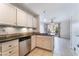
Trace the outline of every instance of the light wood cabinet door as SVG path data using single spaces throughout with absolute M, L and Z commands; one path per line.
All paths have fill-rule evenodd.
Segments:
M 13 40 L 11 41 L 10 41 L 2 43 L 2 52 L 4 52 L 12 48 L 17 47 L 18 47 L 18 40 Z
M 31 50 L 35 48 L 36 46 L 36 35 L 33 35 L 31 38 Z
M 19 9 L 17 9 L 17 25 L 20 26 L 25 26 L 26 28 L 27 22 L 27 16 L 25 12 Z
M 52 50 L 52 37 L 48 36 L 37 36 L 37 40 L 36 41 L 37 47 L 44 48 L 45 49 Z
M 9 4 L 0 4 L 0 24 L 5 24 L 12 25 L 16 25 L 16 8 L 13 6 Z
M 14 40 L 2 43 L 1 46 L 2 44 L 2 51 L 1 52 L 2 56 L 11 56 L 16 55 L 14 56 L 19 56 L 19 43 L 18 39 L 16 40 Z
M 19 48 L 15 47 L 11 49 L 6 51 L 7 52 L 2 52 L 2 56 L 19 56 L 18 49 Z
M 32 23 L 32 19 L 33 19 L 32 15 L 28 14 L 28 15 L 27 19 L 28 17 L 27 22 L 27 27 L 33 27 Z

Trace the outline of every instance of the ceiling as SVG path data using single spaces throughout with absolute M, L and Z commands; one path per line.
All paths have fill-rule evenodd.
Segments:
M 42 16 L 43 16 L 47 19 L 49 20 L 52 19 L 57 22 L 61 22 L 59 21 L 67 19 L 71 16 L 73 15 L 71 14 L 73 14 L 77 11 L 79 10 L 79 4 L 75 3 L 21 3 L 19 4 L 29 8 L 29 10 L 31 10 L 36 14 Z
M 53 19 L 54 21 L 59 22 L 62 20 L 64 20 L 70 18 L 71 15 L 72 17 L 72 14 L 77 13 L 75 12 L 79 10 L 79 4 L 75 3 L 27 3 L 29 4 L 24 4 L 26 5 L 36 13 L 40 15 L 43 15 L 44 14 L 43 11 L 45 11 L 45 17 L 49 20 L 49 19 Z

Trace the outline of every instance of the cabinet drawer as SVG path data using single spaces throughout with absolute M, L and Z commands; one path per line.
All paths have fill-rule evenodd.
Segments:
M 19 55 L 18 51 L 18 47 L 14 47 L 13 49 L 8 50 L 4 52 L 2 52 L 2 56 L 18 56 Z
M 14 40 L 10 41 L 7 42 L 3 43 L 2 44 L 2 51 L 5 51 L 10 49 L 16 46 L 18 46 L 18 40 Z

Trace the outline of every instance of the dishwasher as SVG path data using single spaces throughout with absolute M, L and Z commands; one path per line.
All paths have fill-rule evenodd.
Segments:
M 19 53 L 20 51 L 20 56 L 23 56 L 30 52 L 31 48 L 31 37 L 29 36 L 27 37 L 25 37 L 19 38 L 20 46 L 20 50 Z

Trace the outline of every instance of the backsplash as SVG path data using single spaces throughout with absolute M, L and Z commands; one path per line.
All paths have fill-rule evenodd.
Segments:
M 0 27 L 0 35 L 5 34 L 7 34 L 4 28 L 5 27 Z
M 32 29 L 22 28 L 9 27 L 0 27 L 0 35 L 7 34 L 19 33 L 28 32 L 32 32 L 33 30 Z

